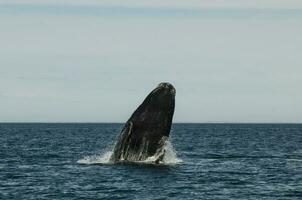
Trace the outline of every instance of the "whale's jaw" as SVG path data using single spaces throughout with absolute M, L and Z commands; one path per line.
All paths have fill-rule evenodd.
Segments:
M 126 123 L 119 137 L 110 160 L 113 162 L 124 161 L 141 161 L 153 156 L 158 157 L 157 161 L 163 158 L 164 152 L 164 145 L 169 136 L 175 107 L 175 89 L 170 83 L 161 83 L 147 96 L 143 102 L 134 112 Z

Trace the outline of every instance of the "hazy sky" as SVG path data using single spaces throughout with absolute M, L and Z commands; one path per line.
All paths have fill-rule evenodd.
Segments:
M 88 1 L 80 0 L 42 1 L 10 0 L 0 2 L 0 122 L 124 122 L 157 84 L 163 81 L 171 82 L 177 89 L 176 99 L 175 122 L 302 122 L 302 24 L 302 1 L 279 1 L 275 0 L 246 2 L 237 0 L 225 1 L 182 1 L 178 0 L 158 1 L 129 0 L 117 1 Z

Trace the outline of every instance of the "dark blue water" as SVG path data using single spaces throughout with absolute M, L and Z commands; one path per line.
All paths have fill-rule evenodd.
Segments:
M 178 157 L 182 159 L 182 163 L 171 165 L 123 164 L 81 164 L 77 162 L 86 156 L 108 152 L 112 146 L 122 127 L 122 124 L 0 124 L 0 199 L 160 199 L 302 199 L 302 125 L 285 124 L 173 124 L 172 136 L 171 140 Z

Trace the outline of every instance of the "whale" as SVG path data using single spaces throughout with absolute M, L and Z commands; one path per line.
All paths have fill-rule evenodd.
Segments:
M 153 158 L 153 161 L 158 164 L 163 160 L 165 153 L 165 145 L 169 138 L 175 107 L 175 97 L 176 91 L 173 85 L 167 82 L 162 82 L 152 91 L 147 96 L 144 100 L 132 114 L 123 127 L 115 145 L 110 160 L 112 162 L 129 162 L 144 161 L 149 158 Z

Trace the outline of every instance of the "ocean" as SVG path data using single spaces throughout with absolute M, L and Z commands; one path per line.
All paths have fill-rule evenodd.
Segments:
M 51 199 L 92 199 L 255 199 L 302 199 L 302 124 L 173 124 L 170 141 L 166 147 L 168 152 L 163 163 L 157 165 L 149 162 L 112 164 L 107 161 L 116 140 L 124 124 L 77 123 L 0 123 L 0 199 L 10 200 Z

